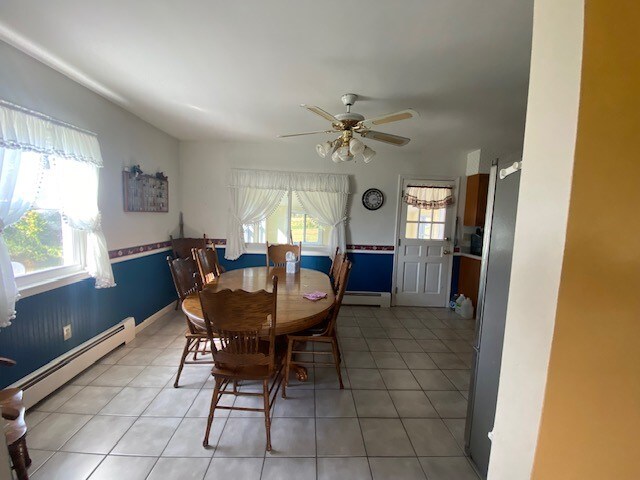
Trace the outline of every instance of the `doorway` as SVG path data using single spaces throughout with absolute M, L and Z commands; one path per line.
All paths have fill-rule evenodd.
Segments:
M 445 307 L 449 303 L 452 269 L 452 240 L 454 233 L 456 213 L 455 203 L 442 208 L 432 209 L 410 205 L 403 200 L 405 190 L 410 186 L 443 188 L 451 187 L 455 197 L 458 187 L 458 179 L 418 178 L 401 176 L 399 182 L 399 200 L 398 204 L 392 292 L 392 301 L 394 305 L 402 306 Z

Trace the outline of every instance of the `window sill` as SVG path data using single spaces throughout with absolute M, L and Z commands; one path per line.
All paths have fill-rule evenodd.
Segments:
M 328 246 L 320 246 L 302 245 L 302 256 L 329 256 Z M 266 245 L 264 244 L 250 243 L 245 245 L 247 249 L 246 254 L 266 254 Z
M 90 278 L 89 274 L 85 271 L 77 271 L 72 273 L 62 274 L 59 276 L 21 286 L 21 285 L 18 286 L 20 295 L 20 298 L 25 298 L 65 286 Z

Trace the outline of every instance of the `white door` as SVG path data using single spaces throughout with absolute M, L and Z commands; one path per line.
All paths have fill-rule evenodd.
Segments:
M 396 263 L 395 274 L 395 304 L 406 306 L 427 306 L 442 307 L 448 304 L 449 298 L 452 264 L 452 242 L 455 215 L 455 204 L 441 209 L 431 210 L 410 206 L 400 199 L 399 226 L 395 259 Z M 453 186 L 455 195 L 455 181 L 404 179 L 402 185 L 402 192 L 408 186 L 431 186 L 438 187 Z

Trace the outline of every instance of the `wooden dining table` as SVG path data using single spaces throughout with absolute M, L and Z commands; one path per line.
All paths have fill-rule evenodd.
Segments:
M 321 323 L 327 316 L 335 300 L 330 278 L 323 272 L 302 268 L 295 274 L 287 274 L 284 267 L 268 267 L 253 267 L 228 271 L 222 274 L 212 282 L 208 283 L 205 288 L 217 291 L 228 289 L 234 290 L 241 289 L 249 292 L 253 292 L 261 290 L 272 291 L 272 279 L 274 275 L 278 277 L 276 319 L 275 334 L 279 336 L 300 332 Z M 206 329 L 201 304 L 197 293 L 187 296 L 182 303 L 182 310 L 192 322 Z M 326 292 L 327 297 L 316 301 L 306 300 L 302 295 L 316 291 Z M 299 380 L 306 380 L 307 376 L 306 371 L 303 367 L 295 368 Z M 268 335 L 268 325 L 264 325 L 264 334 Z

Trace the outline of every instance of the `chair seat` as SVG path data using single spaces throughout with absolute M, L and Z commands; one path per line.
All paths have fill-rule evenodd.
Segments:
M 327 330 L 329 322 L 329 319 L 327 318 L 320 323 L 303 331 L 290 335 L 293 336 L 318 336 L 323 334 Z
M 268 365 L 254 365 L 256 364 L 245 366 L 230 366 L 222 364 L 215 365 L 212 369 L 211 375 L 229 378 L 248 380 L 260 380 L 269 379 L 274 372 L 277 371 L 278 367 L 282 362 L 283 354 L 276 349 L 274 362 L 276 367 L 274 369 L 270 374 Z M 260 341 L 258 349 L 260 354 L 261 353 L 268 355 L 269 345 L 269 341 Z
M 8 407 L 16 410 L 19 412 L 19 416 L 14 420 L 5 420 L 4 430 L 7 444 L 11 445 L 25 435 L 27 431 L 27 426 L 24 418 L 25 414 L 25 410 L 22 399 L 23 399 L 23 391 L 16 388 L 3 390 L 0 399 L 0 407 Z

